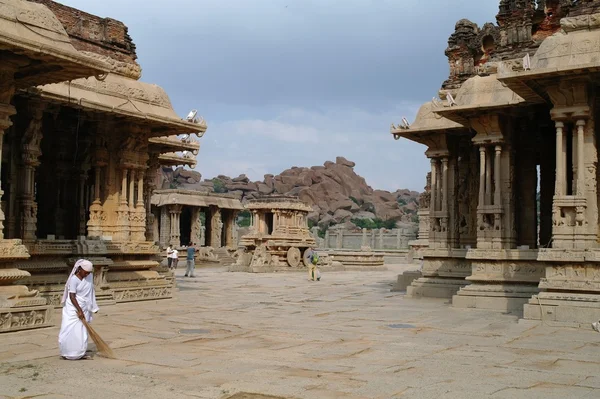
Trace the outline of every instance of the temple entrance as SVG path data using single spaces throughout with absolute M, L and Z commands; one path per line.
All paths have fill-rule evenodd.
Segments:
M 271 234 L 273 233 L 274 223 L 274 217 L 273 213 L 269 212 L 268 212 L 266 213 L 265 214 L 265 220 L 267 228 L 267 234 Z

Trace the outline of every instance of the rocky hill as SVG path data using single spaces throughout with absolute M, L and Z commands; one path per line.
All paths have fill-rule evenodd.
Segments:
M 356 224 L 368 226 L 370 222 L 388 227 L 393 226 L 396 221 L 399 225 L 416 224 L 419 193 L 407 190 L 398 190 L 392 193 L 381 190 L 375 190 L 367 184 L 365 180 L 354 171 L 355 163 L 338 156 L 335 162 L 326 161 L 323 166 L 303 167 L 293 167 L 284 171 L 278 175 L 265 175 L 263 181 L 252 182 L 244 174 L 234 178 L 222 175 L 202 181 L 201 173 L 180 168 L 173 170 L 169 168 L 162 168 L 162 188 L 176 188 L 227 193 L 239 196 L 242 201 L 266 195 L 276 194 L 296 196 L 315 209 L 309 216 L 309 220 L 323 228 L 333 225 L 346 224 L 352 221 Z

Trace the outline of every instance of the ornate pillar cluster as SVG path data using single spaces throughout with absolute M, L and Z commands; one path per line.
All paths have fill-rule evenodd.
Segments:
M 30 276 L 29 272 L 21 270 L 14 266 L 14 261 L 30 257 L 27 249 L 20 240 L 4 240 L 4 210 L 0 208 L 0 331 L 15 331 L 30 328 L 44 327 L 51 325 L 51 307 L 47 305 L 47 300 L 38 296 L 38 291 L 30 291 L 25 285 L 14 285 L 14 283 Z M 8 60 L 4 60 L 0 72 L 0 169 L 1 167 L 2 149 L 5 130 L 9 128 L 12 124 L 10 117 L 16 113 L 15 109 L 10 103 L 15 90 L 14 81 L 14 76 L 16 69 Z M 0 203 L 4 193 L 0 181 Z
M 491 114 L 471 119 L 471 123 L 477 134 L 472 140 L 475 146 L 479 147 L 479 189 L 477 213 L 477 249 L 510 249 L 516 247 L 516 241 L 514 223 L 513 179 L 514 171 L 513 161 L 507 140 L 502 131 L 500 116 Z
M 449 203 L 452 199 L 449 183 L 449 154 L 445 152 L 436 156 L 430 156 L 431 170 L 431 192 L 429 210 L 430 229 L 428 239 L 430 248 L 452 248 L 451 239 L 449 228 L 450 219 L 449 208 Z
M 20 216 L 20 237 L 24 240 L 36 240 L 37 216 L 37 212 L 38 208 L 35 199 L 35 170 L 40 164 L 39 158 L 41 155 L 42 125 L 44 106 L 40 103 L 32 102 L 30 107 L 31 119 L 21 139 L 21 151 L 20 188 L 19 202 Z
M 551 112 L 551 116 L 555 123 L 556 135 L 556 164 L 555 191 L 553 199 L 552 238 L 552 247 L 566 249 L 583 249 L 597 246 L 598 219 L 597 215 L 596 172 L 597 153 L 595 145 L 587 145 L 595 142 L 595 135 L 588 98 L 588 87 L 586 81 L 564 81 L 558 86 L 549 88 L 548 92 L 555 106 Z M 567 154 L 570 148 L 572 154 Z
M 181 245 L 180 240 L 180 218 L 182 209 L 182 205 L 170 205 L 168 210 L 170 217 L 170 236 L 169 243 L 174 246 L 178 247 Z

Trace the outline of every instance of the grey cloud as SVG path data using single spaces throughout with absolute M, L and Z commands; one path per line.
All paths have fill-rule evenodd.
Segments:
M 253 161 L 258 174 L 265 170 L 276 173 L 294 163 L 310 164 L 319 163 L 336 155 L 344 155 L 357 162 L 357 169 L 374 186 L 392 189 L 402 187 L 420 189 L 428 166 L 421 147 L 403 140 L 396 142 L 389 137 L 389 125 L 414 112 L 412 108 L 434 96 L 449 72 L 444 51 L 457 19 L 468 18 L 480 24 L 493 19 L 497 11 L 497 1 L 465 0 L 433 0 L 426 2 L 414 0 L 244 0 L 210 1 L 176 0 L 151 2 L 138 0 L 66 0 L 65 3 L 95 14 L 122 20 L 130 29 L 130 33 L 137 45 L 144 81 L 157 83 L 167 90 L 177 111 L 182 115 L 196 107 L 210 124 L 199 157 L 199 169 L 206 175 L 234 165 L 248 169 Z M 276 128 L 283 128 L 282 135 L 301 134 L 308 129 L 320 137 L 318 155 L 298 154 L 277 139 Z M 218 150 L 215 142 L 237 141 L 244 151 Z M 300 110 L 309 121 L 291 116 L 293 110 Z M 249 128 L 248 121 L 255 122 L 244 134 L 242 127 Z M 259 164 L 250 157 L 259 157 Z M 256 132 L 262 125 L 265 131 Z

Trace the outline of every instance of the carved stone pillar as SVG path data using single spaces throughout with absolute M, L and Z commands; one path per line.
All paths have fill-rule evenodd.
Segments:
M 145 174 L 144 182 L 145 196 L 146 224 L 146 240 L 154 242 L 160 239 L 160 234 L 155 235 L 154 230 L 155 220 L 155 216 L 152 210 L 151 199 L 153 191 L 156 189 L 156 172 L 160 166 L 158 163 L 158 155 L 155 154 L 150 156 L 148 163 L 149 166 Z
M 576 166 L 574 163 L 574 170 L 576 167 L 576 190 L 573 192 L 578 196 L 584 196 L 585 192 L 585 155 L 584 150 L 585 134 L 585 130 L 586 120 L 582 119 L 578 119 L 576 123 L 577 131 L 577 143 Z M 578 223 L 582 223 L 581 217 L 584 215 L 577 213 L 579 218 Z
M 4 211 L 0 208 L 0 332 L 14 331 L 42 327 L 51 326 L 51 307 L 47 305 L 47 300 L 38 296 L 38 291 L 30 291 L 25 285 L 12 285 L 17 281 L 22 280 L 30 276 L 29 272 L 18 269 L 12 263 L 17 260 L 30 258 L 27 249 L 20 240 L 4 240 L 4 222 L 5 218 Z M 14 75 L 16 67 L 10 67 L 9 61 L 3 61 L 0 71 L 0 168 L 1 166 L 2 148 L 5 130 L 12 125 L 10 118 L 16 111 L 10 102 L 15 90 L 14 81 Z M 0 181 L 0 202 L 3 194 Z
M 108 165 L 108 151 L 100 145 L 97 145 L 94 152 L 94 182 L 93 186 L 94 190 L 93 196 L 94 198 L 89 210 L 89 218 L 87 222 L 88 232 L 88 237 L 101 237 L 103 234 L 102 224 L 103 214 L 103 209 L 101 195 L 101 190 L 102 180 L 101 178 L 103 169 Z
M 478 203 L 482 205 L 485 204 L 486 181 L 485 176 L 486 178 L 486 150 L 485 146 L 479 146 L 480 162 L 479 185 L 479 197 Z
M 118 229 L 115 235 L 115 241 L 130 241 L 130 208 L 128 207 L 127 194 L 127 186 L 129 169 L 123 168 L 121 171 L 121 190 L 119 198 L 120 198 L 117 214 L 117 225 Z
M 211 247 L 218 248 L 222 247 L 222 234 L 223 224 L 221 210 L 220 208 L 213 206 L 210 207 L 211 213 Z
M 178 248 L 181 244 L 180 239 L 180 217 L 182 209 L 182 205 L 171 205 L 169 209 L 170 217 L 170 244 Z
M 588 120 L 591 111 L 586 107 L 582 106 L 577 112 L 573 112 L 573 108 L 560 109 L 556 107 L 551 112 L 556 128 L 556 171 L 555 194 L 553 200 L 553 212 L 552 247 L 559 249 L 580 249 L 597 247 L 597 232 L 598 228 L 597 217 L 596 169 L 597 155 L 595 146 L 584 143 L 595 143 L 593 123 L 589 124 L 592 127 L 588 129 Z M 575 128 L 570 132 L 573 137 L 574 149 L 571 163 L 567 165 L 566 141 L 570 131 L 565 131 L 566 127 L 565 122 L 572 122 Z M 573 172 L 573 179 L 570 186 L 567 180 L 567 172 L 570 167 Z
M 555 125 L 556 125 L 556 171 L 555 194 L 557 196 L 561 196 L 565 194 L 565 184 L 566 178 L 564 162 L 563 133 L 564 123 L 558 120 Z
M 431 157 L 431 202 L 429 212 L 430 230 L 428 238 L 430 248 L 450 248 L 448 227 L 449 219 L 448 209 L 451 190 L 449 184 L 449 160 L 447 151 L 444 153 L 435 155 L 443 155 L 439 158 Z
M 228 210 L 225 219 L 224 217 L 225 231 L 225 246 L 233 249 L 236 245 L 236 229 L 237 225 L 236 223 L 237 211 L 233 210 Z
M 201 212 L 199 207 L 193 207 L 191 213 L 191 241 L 196 245 L 201 245 L 202 233 L 202 227 Z
M 430 162 L 431 164 L 431 200 L 430 211 L 436 211 L 437 209 L 437 187 L 438 183 L 437 174 L 437 161 L 435 158 L 431 158 Z
M 39 158 L 41 155 L 42 125 L 44 105 L 34 103 L 30 108 L 30 112 L 32 117 L 21 139 L 21 156 L 22 166 L 20 172 L 20 193 L 19 197 L 20 213 L 20 237 L 24 240 L 36 240 L 37 215 L 37 205 L 34 194 L 35 178 L 35 170 L 40 163 Z
M 479 199 L 477 210 L 477 249 L 494 249 L 499 250 L 516 248 L 516 232 L 514 224 L 514 161 L 511 147 L 510 133 L 513 129 L 511 119 L 497 114 L 487 114 L 471 119 L 472 125 L 477 134 L 472 140 L 474 145 L 479 146 L 480 156 L 480 176 Z
M 131 232 L 131 240 L 135 242 L 142 242 L 146 240 L 146 213 L 144 197 L 144 170 L 138 170 L 136 174 L 132 175 L 130 182 L 130 210 Z M 137 176 L 137 201 L 136 201 L 133 209 L 131 209 L 132 203 L 134 203 L 134 192 L 135 176 Z
M 171 219 L 169 210 L 167 206 L 160 207 L 160 226 L 159 239 L 161 247 L 165 247 L 170 243 L 171 223 Z

